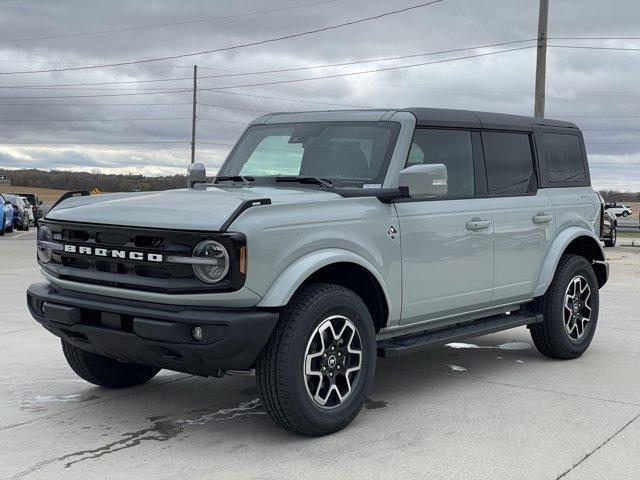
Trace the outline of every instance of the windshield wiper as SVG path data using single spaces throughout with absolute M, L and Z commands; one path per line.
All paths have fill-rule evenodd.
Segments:
M 217 176 L 215 179 L 214 183 L 217 183 L 221 181 L 226 181 L 241 182 L 245 184 L 246 185 L 248 185 L 255 180 L 254 178 L 249 176 L 247 177 L 240 175 L 232 175 L 228 176 Z
M 333 184 L 330 180 L 317 177 L 305 176 L 276 176 L 275 179 L 276 182 L 295 182 L 303 184 L 315 184 L 320 185 L 326 188 L 333 188 Z

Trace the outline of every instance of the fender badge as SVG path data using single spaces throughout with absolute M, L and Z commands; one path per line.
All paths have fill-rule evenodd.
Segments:
M 388 238 L 393 239 L 396 237 L 398 233 L 394 226 L 390 226 L 390 227 L 387 233 Z

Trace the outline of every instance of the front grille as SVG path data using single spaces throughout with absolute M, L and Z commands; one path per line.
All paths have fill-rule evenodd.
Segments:
M 94 249 L 121 250 L 143 252 L 146 260 L 132 260 L 128 258 L 108 258 L 64 251 L 54 252 L 52 261 L 43 266 L 49 273 L 61 279 L 114 287 L 168 293 L 190 293 L 206 291 L 229 291 L 236 290 L 244 284 L 244 275 L 235 268 L 240 248 L 244 243 L 244 235 L 229 233 L 222 234 L 202 232 L 192 232 L 139 228 L 56 222 L 49 221 L 45 224 L 52 230 L 54 243 Z M 206 238 L 214 238 L 228 249 L 231 262 L 231 267 L 227 277 L 217 284 L 209 285 L 202 283 L 194 274 L 190 265 L 148 261 L 146 254 L 156 254 L 178 256 L 190 256 L 195 245 Z

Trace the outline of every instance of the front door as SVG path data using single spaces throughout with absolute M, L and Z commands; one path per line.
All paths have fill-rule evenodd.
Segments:
M 448 195 L 435 199 L 402 201 L 395 204 L 399 218 L 402 253 L 402 288 L 403 304 L 401 325 L 426 321 L 482 307 L 490 302 L 493 284 L 493 217 L 489 201 L 483 191 L 486 187 L 483 181 L 482 165 L 474 161 L 474 153 L 481 147 L 479 133 L 462 130 L 434 129 L 416 129 L 407 165 L 443 163 L 447 168 L 448 180 Z

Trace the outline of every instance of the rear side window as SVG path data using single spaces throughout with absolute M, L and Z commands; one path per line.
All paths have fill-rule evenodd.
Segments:
M 443 198 L 452 198 L 469 197 L 475 195 L 474 167 L 471 135 L 470 131 L 435 129 L 416 129 L 407 162 L 407 166 L 422 164 L 443 164 L 447 167 L 448 185 L 448 194 Z
M 586 180 L 586 174 L 580 142 L 578 136 L 574 135 L 551 133 L 543 133 L 543 140 L 546 162 L 548 180 L 552 183 L 573 182 L 582 182 Z
M 533 158 L 529 134 L 522 133 L 483 132 L 483 139 L 489 195 L 494 196 L 514 196 L 527 194 L 534 180 Z

